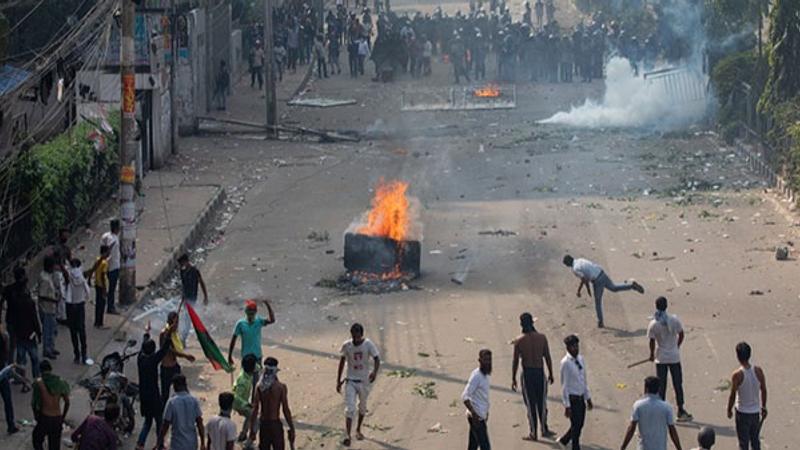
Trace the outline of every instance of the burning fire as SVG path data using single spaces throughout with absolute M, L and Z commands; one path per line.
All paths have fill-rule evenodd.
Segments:
M 410 221 L 409 212 L 409 201 L 406 195 L 409 184 L 401 181 L 395 181 L 385 182 L 381 180 L 378 185 L 372 203 L 372 207 L 367 216 L 366 224 L 358 229 L 357 232 L 364 235 L 376 237 L 387 237 L 399 242 L 405 240 L 409 230 Z
M 483 87 L 474 90 L 474 94 L 476 97 L 495 98 L 500 97 L 501 93 L 500 87 L 494 84 L 490 83 Z

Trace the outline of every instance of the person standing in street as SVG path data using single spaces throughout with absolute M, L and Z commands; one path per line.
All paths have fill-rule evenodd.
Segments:
M 226 110 L 226 97 L 230 90 L 230 75 L 225 60 L 221 60 L 215 77 L 215 83 L 214 96 L 217 101 L 217 109 L 221 111 Z
M 68 273 L 70 287 L 66 305 L 66 312 L 73 350 L 73 362 L 76 364 L 86 364 L 88 359 L 86 338 L 85 315 L 85 304 L 90 294 L 90 289 L 81 265 L 81 261 L 76 258 L 72 258 L 70 262 L 70 269 Z
M 164 411 L 163 422 L 158 442 L 164 442 L 168 431 L 172 428 L 169 447 L 170 450 L 198 450 L 198 435 L 200 439 L 200 450 L 205 450 L 206 437 L 200 404 L 199 400 L 188 392 L 187 380 L 183 374 L 177 374 L 172 378 L 172 383 L 175 393 L 166 404 Z
M 159 348 L 167 348 L 164 355 L 161 359 L 160 374 L 161 394 L 162 404 L 166 404 L 169 398 L 170 387 L 172 383 L 173 378 L 181 373 L 181 368 L 178 362 L 177 358 L 182 358 L 192 362 L 195 360 L 194 356 L 184 353 L 182 344 L 178 336 L 176 331 L 179 327 L 179 316 L 177 312 L 171 311 L 167 317 L 167 323 L 165 327 L 159 335 Z
M 258 303 L 254 300 L 245 300 L 245 318 L 240 319 L 236 322 L 229 346 L 228 359 L 229 363 L 233 366 L 234 362 L 232 355 L 234 349 L 236 345 L 237 338 L 241 337 L 241 358 L 243 359 L 246 355 L 251 354 L 255 356 L 257 361 L 261 361 L 262 357 L 262 329 L 271 324 L 275 323 L 275 315 L 268 299 L 261 300 L 266 307 L 269 317 L 265 318 L 257 314 L 258 308 Z
M 362 424 L 367 411 L 367 400 L 380 366 L 380 355 L 376 346 L 368 339 L 364 337 L 364 327 L 358 323 L 354 323 L 350 328 L 351 339 L 345 341 L 340 350 L 340 359 L 337 374 L 336 392 L 342 394 L 342 385 L 345 385 L 344 390 L 346 425 L 346 436 L 342 444 L 348 447 L 351 443 L 351 432 L 353 419 L 356 413 L 356 403 L 358 399 L 358 418 L 356 430 L 356 439 L 363 440 L 364 436 L 361 431 Z M 347 368 L 347 375 L 345 379 L 341 379 L 346 364 Z M 373 360 L 373 369 L 369 370 L 369 359 Z
M 10 363 L 15 358 L 17 345 L 17 335 L 14 324 L 20 320 L 20 307 L 26 302 L 31 301 L 31 296 L 28 287 L 28 278 L 24 267 L 20 266 L 16 266 L 13 270 L 13 275 L 14 281 L 3 288 L 2 296 L 0 296 L 0 314 L 1 316 L 4 303 L 6 307 L 6 314 L 5 318 L 6 330 L 9 335 L 9 350 L 8 354 Z
M 38 378 L 40 374 L 39 370 L 40 366 L 37 342 L 41 340 L 42 334 L 40 322 L 37 313 L 36 306 L 27 287 L 28 280 L 24 268 L 18 266 L 14 272 L 15 282 L 17 286 L 13 311 L 7 311 L 8 315 L 13 312 L 13 319 L 14 324 L 11 329 L 16 347 L 16 362 L 22 369 L 26 366 L 28 357 L 31 361 L 31 372 L 33 379 Z M 31 389 L 27 386 L 23 386 L 22 392 L 26 392 Z
M 56 260 L 52 257 L 48 256 L 44 258 L 43 269 L 39 276 L 38 297 L 38 306 L 39 316 L 42 325 L 43 349 L 42 348 L 43 358 L 52 359 L 56 359 L 59 352 L 55 349 L 56 321 L 57 308 L 60 300 L 61 292 L 55 272 Z
M 635 281 L 629 284 L 622 284 L 618 285 L 613 282 L 599 265 L 586 259 L 581 258 L 575 259 L 570 255 L 565 255 L 563 259 L 563 264 L 570 268 L 575 276 L 579 278 L 580 282 L 576 296 L 581 297 L 581 291 L 585 285 L 587 294 L 591 296 L 592 294 L 589 283 L 591 282 L 594 292 L 594 296 L 598 325 L 599 329 L 604 327 L 603 306 L 602 302 L 604 290 L 607 289 L 612 292 L 616 292 L 634 290 L 643 295 L 644 289 L 640 284 Z
M 114 403 L 110 403 L 104 409 L 104 417 L 102 418 L 91 413 L 71 435 L 71 441 L 76 444 L 75 448 L 78 450 L 117 450 L 118 446 L 118 438 L 113 426 L 120 414 L 120 407 Z
M 660 381 L 660 390 L 659 394 L 662 400 L 666 400 L 667 377 L 668 373 L 671 375 L 678 408 L 677 421 L 691 421 L 693 416 L 684 409 L 684 400 L 682 368 L 680 360 L 680 349 L 685 337 L 682 324 L 676 315 L 668 315 L 667 310 L 668 303 L 666 298 L 662 296 L 655 300 L 656 312 L 648 327 L 647 334 L 649 339 L 650 353 L 650 361 L 656 362 L 656 374 Z
M 150 337 L 150 324 L 148 323 L 142 340 L 142 344 L 137 359 L 138 378 L 140 390 L 139 394 L 141 413 L 144 420 L 137 442 L 136 450 L 143 450 L 154 421 L 156 425 L 156 437 L 158 438 L 162 424 L 163 407 L 164 403 L 159 388 L 159 375 L 158 371 L 159 365 L 171 347 L 171 340 L 166 340 L 161 348 L 156 352 L 156 342 Z M 162 444 L 159 440 L 156 447 L 160 450 Z
M 264 371 L 257 385 L 251 421 L 253 424 L 258 419 L 259 427 L 259 450 L 285 450 L 285 443 L 283 425 L 280 419 L 280 414 L 282 410 L 288 429 L 288 437 L 290 444 L 290 448 L 294 448 L 295 436 L 295 429 L 291 412 L 288 401 L 288 387 L 278 380 L 278 360 L 269 356 L 264 361 Z M 255 428 L 251 428 L 250 435 L 250 441 L 255 440 Z
M 558 441 L 564 448 L 571 442 L 572 450 L 580 450 L 580 437 L 585 420 L 586 411 L 594 409 L 591 398 L 586 375 L 587 369 L 583 356 L 579 354 L 579 338 L 573 334 L 564 338 L 567 354 L 562 358 L 560 368 L 562 391 L 562 401 L 565 408 L 565 415 L 570 421 L 570 428 Z
M 32 388 L 32 409 L 36 424 L 32 432 L 33 448 L 37 450 L 43 450 L 44 439 L 48 440 L 48 450 L 59 450 L 63 423 L 70 407 L 70 389 L 67 382 L 52 373 L 52 365 L 46 360 L 41 362 L 40 367 L 41 377 L 36 380 Z M 63 410 L 60 406 L 63 400 Z
M 473 370 L 461 397 L 466 408 L 466 412 L 469 428 L 468 450 L 491 450 L 487 426 L 490 404 L 490 386 L 489 377 L 492 371 L 492 352 L 487 349 L 481 349 L 479 353 L 479 367 Z
M 0 324 L 0 396 L 3 402 L 8 434 L 14 434 L 20 430 L 16 425 L 11 391 L 9 378 L 15 377 L 16 369 L 13 365 L 10 353 L 10 337 Z
M 110 285 L 108 273 L 110 248 L 105 245 L 101 245 L 99 252 L 100 253 L 88 275 L 89 277 L 94 276 L 95 298 L 94 327 L 98 329 L 103 329 L 107 328 L 103 324 L 105 311 Z
M 195 310 L 198 297 L 198 286 L 202 289 L 203 295 L 203 304 L 208 305 L 208 296 L 206 286 L 199 270 L 190 262 L 189 255 L 185 253 L 178 258 L 178 262 L 180 266 L 180 275 L 182 290 L 182 302 L 186 302 Z M 191 330 L 191 325 L 187 308 L 181 308 L 181 319 L 179 329 L 180 339 L 183 345 L 186 346 L 186 340 Z
M 679 437 L 675 426 L 675 422 L 671 406 L 659 397 L 660 387 L 660 381 L 657 377 L 649 376 L 644 380 L 644 397 L 634 403 L 631 419 L 620 450 L 625 450 L 632 439 L 638 427 L 640 440 L 638 448 L 642 450 L 667 450 L 667 433 L 677 450 L 682 450 Z
M 231 419 L 231 414 L 234 401 L 234 395 L 229 392 L 224 392 L 219 394 L 218 399 L 220 410 L 219 414 L 214 416 L 209 419 L 205 426 L 205 430 L 207 434 L 207 450 L 234 450 L 237 435 L 236 426 Z
M 234 383 L 233 389 L 234 399 L 233 409 L 240 415 L 244 417 L 244 423 L 241 431 L 237 439 L 239 441 L 246 441 L 243 448 L 252 448 L 252 441 L 249 440 L 249 434 L 250 430 L 256 430 L 252 421 L 253 399 L 252 395 L 254 386 L 258 381 L 256 377 L 258 361 L 254 354 L 246 354 L 241 361 L 241 370 Z
M 734 417 L 733 411 L 735 406 L 735 425 L 739 450 L 761 450 L 760 432 L 763 422 L 767 416 L 767 390 L 765 376 L 761 367 L 751 365 L 750 360 L 752 352 L 750 345 L 745 342 L 739 342 L 736 347 L 736 352 L 740 367 L 732 374 L 730 395 L 727 407 L 727 415 L 729 419 Z
M 115 305 L 116 292 L 119 278 L 121 263 L 121 253 L 119 237 L 120 229 L 120 222 L 117 218 L 110 221 L 110 230 L 102 235 L 101 240 L 101 244 L 108 247 L 108 285 L 106 301 L 107 314 L 118 314 Z
M 522 363 L 522 373 L 521 382 L 523 398 L 528 413 L 529 433 L 523 440 L 537 441 L 537 414 L 541 425 L 541 437 L 550 437 L 555 434 L 547 426 L 546 394 L 548 385 L 553 383 L 552 361 L 546 336 L 540 333 L 535 329 L 533 316 L 527 312 L 520 315 L 520 322 L 523 334 L 514 340 L 514 353 L 512 365 L 512 390 L 517 392 L 517 375 L 520 359 Z M 547 380 L 545 379 L 544 368 L 545 362 L 548 370 Z

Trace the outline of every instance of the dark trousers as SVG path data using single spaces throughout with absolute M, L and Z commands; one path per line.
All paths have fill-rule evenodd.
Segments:
M 288 50 L 288 61 L 287 70 L 290 69 L 294 72 L 296 71 L 296 67 L 298 58 L 298 49 L 296 48 L 289 47 Z
M 162 401 L 162 405 L 166 405 L 166 403 L 170 396 L 170 388 L 173 377 L 178 374 L 182 372 L 179 364 L 175 364 L 177 365 L 171 367 L 167 367 L 161 366 L 160 371 L 161 393 Z
M 75 359 L 80 359 L 83 363 L 87 356 L 86 332 L 85 325 L 85 303 L 78 304 L 67 304 L 66 309 L 67 321 L 70 332 L 74 356 Z
M 537 414 L 541 425 L 541 429 L 543 433 L 547 430 L 545 404 L 545 380 L 543 368 L 531 368 L 527 367 L 523 368 L 522 379 L 522 387 L 523 399 L 528 412 L 528 418 L 530 430 L 530 434 L 536 436 L 537 434 Z
M 16 363 L 24 368 L 27 363 L 27 359 L 30 358 L 32 367 L 31 372 L 33 379 L 38 378 L 40 374 L 38 348 L 35 340 L 23 338 L 18 338 L 16 349 Z
M 60 416 L 54 417 L 40 415 L 37 419 L 32 434 L 33 448 L 36 450 L 44 450 L 44 440 L 47 439 L 48 445 L 48 450 L 55 450 L 60 449 L 60 444 L 62 428 L 62 420 Z
M 476 450 L 479 448 L 482 450 L 490 450 L 491 448 L 489 440 L 487 424 L 482 420 L 469 420 L 469 433 L 468 450 Z
M 315 59 L 317 59 L 317 74 L 318 78 L 327 78 L 328 76 L 327 66 L 326 61 L 324 57 L 319 57 L 319 56 Z
M 160 436 L 160 431 L 162 427 L 162 416 L 161 414 L 153 416 L 149 415 L 145 415 L 142 428 L 137 441 L 137 444 L 143 446 L 145 445 L 149 433 L 150 433 L 153 423 L 155 423 L 156 427 L 156 434 L 157 440 Z M 162 446 L 157 444 L 156 448 L 160 449 Z
M 13 406 L 13 402 L 11 394 L 10 384 L 9 379 L 5 379 L 7 380 L 0 381 L 0 395 L 2 398 L 4 405 L 4 409 L 7 426 L 7 430 L 10 432 L 16 428 L 14 414 Z
M 259 420 L 259 450 L 285 450 L 285 440 L 282 422 L 279 420 Z
M 760 440 L 761 418 L 759 413 L 749 414 L 736 411 L 735 420 L 735 426 L 740 450 L 761 450 Z
M 662 400 L 665 400 L 667 384 L 667 375 L 668 371 L 671 376 L 675 393 L 676 401 L 679 411 L 683 410 L 684 402 L 684 394 L 682 384 L 682 369 L 680 363 L 676 363 L 672 364 L 656 364 L 656 368 L 657 376 L 660 381 L 660 390 L 659 394 Z
M 580 450 L 580 437 L 585 420 L 586 410 L 586 404 L 583 396 L 579 396 L 569 395 L 570 407 L 570 429 L 561 437 L 560 442 L 566 445 L 572 442 L 572 450 Z
M 98 327 L 103 326 L 103 322 L 105 310 L 106 300 L 106 292 L 101 288 L 95 287 L 95 313 L 94 326 Z
M 119 277 L 120 269 L 108 271 L 108 276 L 109 284 L 107 296 L 107 311 L 110 313 L 115 310 L 115 298 Z

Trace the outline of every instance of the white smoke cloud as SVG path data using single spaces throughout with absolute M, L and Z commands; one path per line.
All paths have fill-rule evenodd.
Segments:
M 699 72 L 690 70 L 681 71 L 675 80 L 666 81 L 662 79 L 652 78 L 636 77 L 628 60 L 615 56 L 607 63 L 604 98 L 599 103 L 588 98 L 583 105 L 572 107 L 570 111 L 557 113 L 549 118 L 538 122 L 546 124 L 560 124 L 585 128 L 646 128 L 663 130 L 679 128 L 696 122 L 704 117 L 707 109 L 707 100 L 705 96 L 705 78 Z

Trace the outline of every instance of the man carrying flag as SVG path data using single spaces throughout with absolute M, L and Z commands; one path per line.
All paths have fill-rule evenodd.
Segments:
M 233 367 L 225 358 L 190 303 L 186 302 L 184 304 L 201 347 L 206 357 L 216 370 L 222 369 L 229 373 L 233 371 Z

